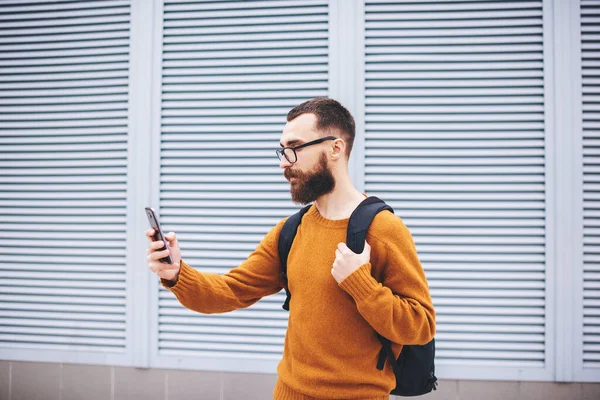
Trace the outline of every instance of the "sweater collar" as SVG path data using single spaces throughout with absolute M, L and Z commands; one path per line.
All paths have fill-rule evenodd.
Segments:
M 322 216 L 319 212 L 315 204 L 313 204 L 307 212 L 305 216 L 310 218 L 313 221 L 324 227 L 342 229 L 347 229 L 349 218 L 334 220 L 328 219 Z

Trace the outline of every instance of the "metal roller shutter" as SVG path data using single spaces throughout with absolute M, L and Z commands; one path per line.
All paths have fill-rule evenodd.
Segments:
M 387 200 L 412 231 L 421 260 L 426 270 L 438 315 L 437 364 L 455 367 L 487 366 L 512 369 L 543 368 L 546 362 L 545 205 L 545 158 L 542 1 L 403 2 L 399 1 L 367 1 L 365 29 L 365 111 L 365 169 L 366 191 Z M 480 376 L 497 379 L 503 375 L 487 369 Z
M 3 2 L 0 6 L 0 228 L 2 263 L 0 267 L 0 347 L 7 358 L 37 360 L 49 351 L 56 351 L 48 361 L 64 360 L 65 353 L 76 354 L 73 359 L 83 360 L 91 352 L 101 357 L 93 360 L 112 360 L 110 354 L 122 355 L 126 349 L 126 199 L 128 120 L 128 86 L 130 1 L 60 2 Z
M 240 264 L 276 222 L 298 209 L 290 201 L 289 186 L 282 176 L 275 153 L 288 110 L 306 99 L 328 95 L 328 4 L 327 0 L 311 1 L 291 1 L 197 2 L 192 3 L 166 2 L 164 8 L 161 159 L 160 178 L 160 211 L 165 230 L 177 232 L 187 262 L 205 272 L 224 273 Z M 278 360 L 281 356 L 288 315 L 282 309 L 283 293 L 266 298 L 248 309 L 220 315 L 203 315 L 184 309 L 170 292 L 161 289 L 159 295 L 158 348 L 159 356 L 196 356 L 198 360 L 214 357 L 217 361 L 231 358 L 246 359 Z
M 600 181 L 600 154 L 599 150 L 600 134 L 600 3 L 596 1 L 581 1 L 582 74 L 583 116 L 583 158 L 584 236 L 583 312 L 583 368 L 596 369 L 600 368 L 600 223 L 599 217 L 600 199 L 598 192 Z

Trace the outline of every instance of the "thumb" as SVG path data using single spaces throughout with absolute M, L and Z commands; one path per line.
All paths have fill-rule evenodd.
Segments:
M 371 247 L 367 241 L 365 239 L 365 243 L 363 253 L 365 253 L 370 254 L 371 248 Z
M 177 242 L 176 241 L 176 236 L 174 232 L 169 232 L 169 233 L 165 235 L 165 239 L 166 239 L 171 243 Z

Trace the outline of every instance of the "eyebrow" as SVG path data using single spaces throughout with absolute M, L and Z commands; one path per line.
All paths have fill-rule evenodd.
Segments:
M 287 146 L 284 146 L 284 144 L 280 143 L 280 147 L 292 147 L 297 144 L 301 142 L 301 141 L 297 139 L 294 139 L 287 142 Z

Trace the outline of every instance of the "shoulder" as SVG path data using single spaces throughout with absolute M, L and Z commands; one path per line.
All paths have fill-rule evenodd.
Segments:
M 412 241 L 412 236 L 408 228 L 403 221 L 401 217 L 389 211 L 380 211 L 375 217 L 372 222 L 368 232 L 368 235 L 373 237 L 378 240 L 383 242 L 396 241 L 403 239 L 406 239 Z

